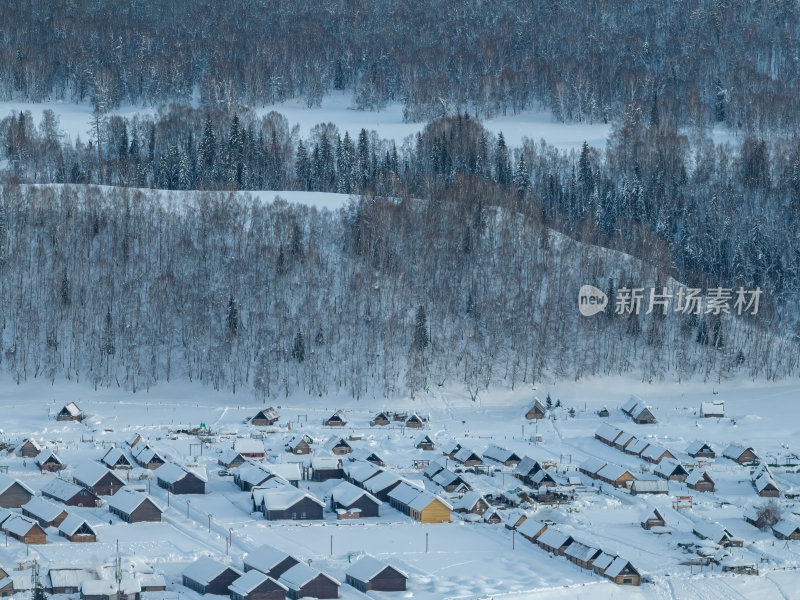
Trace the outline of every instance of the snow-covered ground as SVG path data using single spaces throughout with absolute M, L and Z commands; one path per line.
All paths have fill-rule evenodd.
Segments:
M 18 387 L 4 376 L 0 382 L 3 409 L 2 441 L 33 437 L 54 450 L 68 466 L 61 476 L 68 478 L 73 467 L 86 458 L 99 459 L 111 445 L 122 446 L 137 431 L 169 459 L 204 470 L 209 479 L 206 495 L 187 497 L 170 496 L 163 523 L 130 525 L 110 515 L 106 508 L 76 509 L 96 527 L 99 542 L 74 546 L 50 530 L 46 546 L 26 546 L 12 539 L 0 549 L 0 565 L 8 569 L 37 557 L 43 566 L 101 562 L 116 552 L 148 562 L 167 577 L 167 590 L 193 599 L 197 596 L 180 584 L 180 572 L 197 557 L 207 553 L 241 568 L 242 556 L 264 542 L 279 547 L 343 582 L 347 566 L 365 552 L 386 560 L 409 573 L 409 592 L 396 596 L 429 600 L 577 598 L 791 598 L 795 592 L 800 555 L 800 542 L 779 541 L 769 532 L 758 530 L 741 519 L 744 508 L 764 505 L 750 483 L 750 470 L 720 456 L 731 441 L 751 446 L 762 456 L 799 452 L 800 384 L 696 383 L 648 385 L 621 377 L 483 392 L 475 403 L 458 388 L 439 389 L 418 399 L 370 400 L 296 395 L 271 401 L 281 418 L 273 428 L 255 428 L 246 421 L 265 405 L 245 394 L 216 393 L 195 383 L 169 383 L 135 395 L 116 389 L 92 389 L 81 384 L 34 382 Z M 539 507 L 533 515 L 582 541 L 627 558 L 649 581 L 638 589 L 621 588 L 558 557 L 554 557 L 499 524 L 470 523 L 455 515 L 451 524 L 420 525 L 384 503 L 379 517 L 341 523 L 327 510 L 323 522 L 270 522 L 250 513 L 249 496 L 218 471 L 217 455 L 237 437 L 263 434 L 270 461 L 285 462 L 310 459 L 283 452 L 283 439 L 301 431 L 316 439 L 316 453 L 326 455 L 320 444 L 332 434 L 363 438 L 350 444 L 378 453 L 392 471 L 422 481 L 413 461 L 439 457 L 442 453 L 416 450 L 413 443 L 420 430 L 370 426 L 370 421 L 380 409 L 414 411 L 431 419 L 423 431 L 440 444 L 452 439 L 481 454 L 492 442 L 540 460 L 556 463 L 559 476 L 576 475 L 575 466 L 591 456 L 622 465 L 638 476 L 654 466 L 599 442 L 592 434 L 605 421 L 652 443 L 659 442 L 684 460 L 687 443 L 698 439 L 710 443 L 719 456 L 706 467 L 717 484 L 717 493 L 698 493 L 671 481 L 669 496 L 635 496 L 597 484 L 584 476 L 575 502 L 555 508 Z M 697 548 L 701 541 L 691 533 L 694 522 L 718 521 L 744 540 L 744 547 L 730 549 L 732 559 L 756 564 L 761 576 L 723 575 L 718 566 L 702 570 L 681 564 L 695 554 L 679 544 Z M 37 491 L 55 475 L 39 473 L 31 460 L 2 452 L 0 464 Z M 508 468 L 497 467 L 492 475 L 465 474 L 474 487 L 484 492 L 510 490 L 518 485 Z M 636 425 L 618 409 L 633 392 L 653 407 L 657 424 Z M 523 416 L 535 395 L 543 401 L 547 395 L 562 405 L 537 425 Z M 645 512 L 656 506 L 666 515 L 668 534 L 657 535 L 638 526 Z M 84 423 L 56 422 L 53 415 L 68 401 L 75 401 L 88 416 Z M 197 437 L 173 432 L 177 425 L 197 427 L 203 422 L 214 434 L 200 457 Z M 698 415 L 701 401 L 724 400 L 728 417 L 705 420 Z M 783 492 L 800 487 L 793 469 L 772 469 Z M 322 420 L 342 408 L 350 420 L 345 429 L 322 427 Z M 301 486 L 323 499 L 336 482 L 302 482 Z M 676 512 L 672 504 L 676 496 L 692 495 L 694 508 Z M 158 502 L 167 507 L 167 492 L 142 479 Z M 778 498 L 786 516 L 799 509 L 796 501 Z M 364 598 L 362 594 L 343 584 L 341 598 Z M 152 474 L 138 467 L 129 474 L 132 482 Z M 608 419 L 597 418 L 596 411 L 606 405 L 611 413 Z M 427 480 L 429 490 L 448 495 Z M 228 535 L 234 540 L 231 551 L 225 546 Z

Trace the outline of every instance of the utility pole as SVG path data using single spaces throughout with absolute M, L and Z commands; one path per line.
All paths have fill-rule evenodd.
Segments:
M 430 533 L 426 532 L 425 537 L 426 542 L 425 545 L 425 552 L 428 553 L 429 549 L 429 534 Z
M 211 532 L 211 523 L 212 515 L 210 514 L 208 514 L 208 529 L 209 535 Z

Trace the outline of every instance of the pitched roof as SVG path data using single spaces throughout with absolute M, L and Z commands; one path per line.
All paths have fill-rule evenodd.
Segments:
M 298 563 L 281 575 L 279 581 L 290 589 L 298 590 L 321 574 L 322 575 L 337 585 L 341 585 L 340 582 L 316 569 L 309 566 L 303 563 Z
M 595 474 L 605 466 L 608 464 L 607 462 L 598 458 L 594 457 L 590 457 L 580 465 L 580 469 L 590 473 Z
M 772 527 L 774 531 L 784 536 L 784 537 L 788 537 L 799 529 L 800 529 L 800 523 L 795 519 L 782 519 Z
M 4 493 L 11 487 L 15 484 L 19 485 L 25 490 L 32 495 L 36 494 L 32 489 L 23 482 L 8 475 L 0 472 L 0 494 Z
M 42 492 L 46 493 L 64 502 L 65 502 L 84 489 L 81 487 L 69 481 L 57 478 L 49 480 L 42 488 Z
M 652 444 L 639 454 L 643 458 L 655 461 L 659 459 L 665 452 L 669 452 L 667 448 L 658 444 Z
M 670 458 L 664 458 L 654 469 L 655 473 L 666 476 L 687 474 L 687 472 L 681 464 L 677 460 Z
M 79 416 L 82 412 L 73 401 L 68 403 L 62 409 L 62 411 L 66 410 L 71 416 Z
M 477 460 L 482 462 L 479 455 L 468 448 L 462 446 L 454 456 L 454 459 L 460 462 L 466 462 L 469 460 Z
M 346 475 L 355 481 L 363 482 L 369 478 L 383 472 L 384 471 L 372 463 L 363 461 L 348 462 L 343 463 L 343 469 Z
M 121 486 L 124 486 L 126 482 L 116 473 L 110 470 L 105 466 L 95 461 L 87 460 L 77 466 L 73 471 L 73 477 L 87 485 L 93 486 L 108 473 L 116 479 Z
M 631 413 L 636 406 L 644 403 L 638 396 L 632 395 L 624 405 L 623 403 L 622 409 L 624 412 Z
M 595 432 L 595 436 L 607 441 L 612 442 L 623 432 L 618 428 L 613 426 L 607 423 L 602 423 Z
M 145 494 L 126 487 L 120 490 L 108 499 L 108 503 L 109 507 L 114 508 L 126 514 L 129 514 L 141 505 L 144 501 L 149 500 L 161 513 L 164 509 L 152 498 Z
M 388 494 L 389 498 L 403 505 L 407 505 L 417 497 L 423 489 L 406 480 L 405 480 Z
M 479 501 L 483 500 L 488 506 L 488 503 L 480 493 L 473 491 L 468 491 L 457 500 L 453 502 L 453 507 L 457 510 L 461 509 L 469 511 L 474 508 Z
M 617 557 L 605 570 L 605 575 L 612 578 L 618 575 L 627 568 L 629 568 L 636 571 L 631 564 L 627 560 L 620 557 Z
M 703 448 L 707 448 L 713 451 L 709 445 L 705 442 L 696 440 L 689 444 L 686 450 L 687 454 L 693 455 L 703 450 Z
M 743 446 L 739 444 L 733 444 L 729 445 L 723 452 L 723 456 L 737 461 L 739 457 L 748 450 L 753 452 L 752 448 Z
M 685 479 L 684 483 L 688 485 L 694 485 L 699 482 L 707 478 L 713 483 L 713 481 L 706 471 L 701 469 L 691 469 L 688 474 L 687 478 Z
M 192 580 L 204 586 L 208 584 L 228 569 L 230 569 L 241 575 L 239 570 L 207 556 L 204 556 L 197 559 L 196 561 L 185 568 L 182 574 Z
M 45 448 L 36 456 L 35 461 L 37 464 L 41 465 L 48 461 L 52 457 L 54 461 L 58 464 L 63 464 L 56 454 L 49 449 Z
M 348 442 L 342 437 L 333 435 L 324 443 L 323 448 L 328 450 L 332 450 L 338 446 L 344 446 L 350 448 L 352 448 Z
M 59 531 L 71 536 L 80 528 L 85 524 L 94 534 L 96 532 L 87 521 L 81 517 L 75 514 L 68 514 L 64 521 L 59 525 L 58 529 Z
M 22 508 L 26 511 L 42 521 L 50 522 L 56 519 L 64 511 L 63 507 L 40 496 L 33 496 Z
M 334 456 L 313 456 L 311 459 L 311 465 L 314 470 L 335 470 L 341 468 L 341 458 Z
M 17 514 L 6 520 L 3 524 L 3 528 L 9 532 L 21 536 L 25 536 L 34 526 L 38 527 L 38 523 L 34 520 L 24 516 Z
M 532 471 L 541 469 L 541 466 L 538 461 L 528 456 L 524 456 L 520 462 L 515 469 L 513 473 L 525 476 L 529 475 Z
M 120 448 L 116 447 L 111 447 L 102 458 L 102 462 L 110 466 L 116 465 L 119 460 L 123 458 L 125 463 L 130 464 L 124 452 Z
M 484 451 L 483 456 L 492 460 L 503 463 L 511 459 L 520 460 L 519 456 L 511 450 L 492 444 Z
M 648 492 L 653 493 L 668 492 L 668 481 L 664 479 L 659 478 L 655 479 L 637 479 L 632 484 L 632 491 L 641 492 Z
M 421 511 L 435 501 L 438 501 L 451 511 L 453 507 L 450 503 L 439 496 L 426 491 L 423 491 L 407 505 L 414 510 Z
M 637 455 L 641 455 L 650 445 L 649 443 L 643 440 L 638 439 L 634 439 L 625 448 L 627 452 Z
M 600 552 L 600 549 L 575 541 L 566 549 L 565 554 L 570 557 L 586 562 L 590 561 L 594 556 Z
M 363 482 L 364 487 L 372 493 L 377 493 L 387 488 L 401 480 L 401 477 L 394 473 L 385 471 L 374 476 Z
M 263 502 L 265 509 L 275 511 L 288 509 L 303 499 L 307 498 L 323 507 L 325 503 L 308 492 L 301 490 L 290 485 L 286 485 L 276 488 L 263 490 Z
M 248 566 L 263 572 L 268 572 L 288 558 L 294 558 L 289 554 L 267 544 L 264 544 L 246 555 L 244 559 L 244 564 Z
M 355 502 L 362 497 L 365 496 L 377 504 L 380 504 L 380 500 L 368 492 L 348 482 L 342 482 L 331 490 L 331 497 L 333 501 L 343 505 L 348 506 Z
M 405 577 L 409 577 L 406 573 L 370 555 L 366 555 L 346 570 L 346 575 L 362 582 L 367 582 L 379 574 L 387 568 L 391 568 L 398 572 Z
M 332 415 L 328 418 L 329 422 L 331 420 L 340 420 L 340 421 L 345 423 L 347 422 L 347 418 L 343 410 L 339 409 Z
M 612 564 L 616 558 L 616 557 L 606 553 L 602 552 L 593 562 L 593 566 L 600 569 L 604 571 L 608 566 Z
M 547 528 L 547 525 L 531 518 L 527 518 L 517 529 L 518 532 L 523 535 L 530 538 L 535 538 L 542 530 Z
M 552 528 L 548 527 L 537 539 L 538 542 L 553 548 L 559 548 L 569 542 L 571 536 Z
M 187 469 L 175 463 L 167 462 L 154 470 L 154 473 L 159 480 L 169 483 L 175 483 L 190 474 L 196 477 L 202 481 L 207 482 L 206 477 L 195 472 Z
M 246 454 L 261 454 L 265 453 L 263 441 L 255 438 L 236 438 L 233 448 L 236 452 Z
M 257 570 L 250 570 L 237 579 L 229 586 L 229 590 L 241 596 L 246 596 L 261 585 L 267 582 L 272 582 L 285 591 L 289 589 L 285 585 L 279 582 Z

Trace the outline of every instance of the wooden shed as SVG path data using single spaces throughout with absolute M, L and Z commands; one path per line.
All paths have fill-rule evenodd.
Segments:
M 93 461 L 85 461 L 77 466 L 73 471 L 73 479 L 74 483 L 83 487 L 90 491 L 97 496 L 102 496 L 113 495 L 120 489 L 126 485 L 126 480 L 122 479 L 116 472 L 110 470 L 100 463 Z
M 371 422 L 372 425 L 383 426 L 390 425 L 391 421 L 390 415 L 386 411 L 382 411 L 375 416 Z
M 124 488 L 109 498 L 108 503 L 109 511 L 117 516 L 124 521 L 129 523 L 148 522 L 160 522 L 163 509 L 150 497 L 143 493 L 126 488 Z
M 327 426 L 340 427 L 344 426 L 349 422 L 345 414 L 342 410 L 337 410 L 337 411 L 326 420 L 322 423 Z
M 10 516 L 3 524 L 2 529 L 11 537 L 27 544 L 46 544 L 46 533 L 39 523 L 33 519 L 20 515 Z
M 701 469 L 692 469 L 684 481 L 685 484 L 691 489 L 702 492 L 714 492 L 715 488 L 715 484 L 713 480 L 707 472 Z
M 779 539 L 786 540 L 800 540 L 800 522 L 793 519 L 783 519 L 772 527 L 773 534 Z
M 346 570 L 346 583 L 363 593 L 368 591 L 389 592 L 405 591 L 408 575 L 396 568 L 367 554 Z
M 201 595 L 209 594 L 218 595 L 228 595 L 230 585 L 242 575 L 240 571 L 209 557 L 205 556 L 200 558 L 183 570 L 182 577 L 183 585 Z
M 687 454 L 695 458 L 709 458 L 713 459 L 716 455 L 715 452 L 709 444 L 701 441 L 694 441 L 687 447 Z
M 533 405 L 529 409 L 526 413 L 525 418 L 529 420 L 537 420 L 545 418 L 546 410 L 545 406 L 536 398 Z
M 652 412 L 649 407 L 645 406 L 642 406 L 635 408 L 631 415 L 631 417 L 635 423 L 640 424 L 652 424 L 656 422 L 655 416 Z
M 618 585 L 624 585 L 637 586 L 641 585 L 641 575 L 633 566 L 630 562 L 618 556 L 605 570 L 604 575 Z
M 654 472 L 656 475 L 665 479 L 682 482 L 687 478 L 688 473 L 684 467 L 675 459 L 665 458 L 656 465 Z
M 521 461 L 521 457 L 509 449 L 493 444 L 484 451 L 483 456 L 485 458 L 504 465 L 505 466 L 517 466 Z
M 757 463 L 760 460 L 751 447 L 747 447 L 737 444 L 731 444 L 723 451 L 723 456 L 743 465 L 752 465 Z
M 35 457 L 35 462 L 41 472 L 57 472 L 64 469 L 64 464 L 55 453 L 48 449 L 44 449 Z
M 410 428 L 421 428 L 424 426 L 424 422 L 422 418 L 418 415 L 416 413 L 412 413 L 405 422 L 405 427 Z
M 24 439 L 22 443 L 16 448 L 15 453 L 24 458 L 36 458 L 43 449 L 34 439 Z
M 435 445 L 433 441 L 428 434 L 423 434 L 416 438 L 414 444 L 415 448 L 427 451 L 431 451 L 435 449 Z
M 0 507 L 5 508 L 18 508 L 29 502 L 34 495 L 34 491 L 25 484 L 18 480 L 11 477 L 6 474 L 0 473 Z
M 109 468 L 112 469 L 128 470 L 132 468 L 131 462 L 128 459 L 124 452 L 119 447 L 111 447 L 106 453 L 100 461 Z
M 56 419 L 58 421 L 77 421 L 79 422 L 83 420 L 83 413 L 74 402 L 70 402 L 63 407 L 57 414 Z
M 287 597 L 293 600 L 306 597 L 321 599 L 331 599 L 339 597 L 340 582 L 313 568 L 303 563 L 299 563 L 288 570 L 280 577 L 279 582 L 288 588 Z
M 151 447 L 144 441 L 140 441 L 137 445 L 132 448 L 132 454 L 136 463 L 140 466 L 149 470 L 155 470 L 165 463 L 166 461 L 156 450 Z
M 323 447 L 335 455 L 339 456 L 351 453 L 354 450 L 344 438 L 336 436 L 332 436 L 324 445 Z
M 312 451 L 311 445 L 313 440 L 306 434 L 294 436 L 287 441 L 286 446 L 286 451 L 298 455 L 303 455 L 310 454 Z
M 644 529 L 648 530 L 654 527 L 665 527 L 665 522 L 664 517 L 658 509 L 654 507 L 646 514 L 644 519 L 641 523 L 641 525 Z
M 218 464 L 226 468 L 235 468 L 244 464 L 246 460 L 242 455 L 231 448 L 222 452 L 218 458 Z
M 71 542 L 77 543 L 96 542 L 96 532 L 86 520 L 76 515 L 68 515 L 58 528 L 59 535 L 67 539 Z
M 97 495 L 83 487 L 79 486 L 72 482 L 61 479 L 51 479 L 41 490 L 42 496 L 56 500 L 68 506 L 85 507 L 97 507 L 100 501 Z
M 279 420 L 279 416 L 277 412 L 274 408 L 271 407 L 261 410 L 251 419 L 251 424 L 255 426 L 271 426 Z
M 256 570 L 252 570 L 247 572 L 235 580 L 229 587 L 230 596 L 231 600 L 284 600 L 286 597 L 287 587 L 274 579 Z
M 461 463 L 465 466 L 472 466 L 485 464 L 479 455 L 468 448 L 462 447 L 457 451 L 453 457 L 453 459 Z

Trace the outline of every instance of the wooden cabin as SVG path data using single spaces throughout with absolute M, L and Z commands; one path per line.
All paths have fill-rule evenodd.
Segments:
M 450 522 L 452 506 L 445 500 L 428 492 L 421 492 L 415 499 L 408 503 L 409 515 L 412 519 L 424 523 L 441 523 Z
M 326 420 L 322 423 L 327 426 L 337 427 L 341 427 L 345 426 L 349 422 L 345 414 L 342 410 L 338 410 Z
M 636 424 L 652 424 L 656 422 L 655 416 L 652 412 L 649 407 L 645 406 L 636 407 L 631 414 L 631 417 Z
M 359 460 L 369 462 L 381 467 L 386 466 L 385 461 L 375 452 L 367 448 L 357 448 L 352 451 L 348 458 L 352 461 Z
M 251 419 L 251 424 L 255 426 L 271 426 L 279 420 L 279 416 L 277 412 L 274 408 L 271 407 L 261 410 Z
M 339 597 L 340 582 L 313 568 L 303 563 L 299 563 L 288 570 L 279 578 L 279 582 L 287 587 L 286 597 L 292 600 L 296 600 L 300 598 L 309 597 L 320 599 L 333 599 Z
M 482 515 L 489 509 L 489 504 L 483 496 L 477 492 L 473 491 L 470 491 L 466 493 L 453 503 L 453 511 L 460 513 L 468 513 Z
M 701 492 L 714 492 L 715 488 L 715 484 L 713 480 L 706 471 L 699 469 L 692 469 L 689 473 L 684 482 L 689 488 Z
M 605 444 L 610 446 L 614 445 L 616 440 L 623 432 L 619 429 L 607 423 L 602 423 L 595 432 L 594 437 Z
M 256 570 L 277 580 L 284 572 L 300 562 L 298 559 L 269 545 L 264 544 L 246 555 L 243 561 L 244 571 Z
M 123 576 L 119 582 L 111 579 L 85 579 L 80 584 L 80 600 L 140 600 L 142 590 L 138 580 L 131 576 Z
M 174 494 L 205 494 L 205 486 L 207 482 L 204 477 L 194 472 L 184 468 L 174 463 L 166 463 L 154 471 L 157 481 L 158 486 L 169 491 Z
M 117 473 L 94 461 L 85 461 L 73 470 L 73 479 L 74 483 L 85 488 L 98 496 L 105 496 L 112 495 L 126 485 L 126 480 L 122 479 Z
M 5 508 L 18 508 L 29 502 L 34 495 L 34 491 L 25 484 L 18 480 L 11 477 L 6 474 L 0 473 L 0 507 Z
M 58 528 L 59 535 L 74 543 L 96 542 L 96 532 L 86 520 L 76 515 L 68 515 Z
M 732 444 L 723 451 L 723 456 L 743 465 L 754 465 L 760 460 L 751 447 L 745 447 L 738 444 Z
M 83 487 L 79 486 L 72 482 L 61 479 L 52 479 L 45 484 L 41 491 L 43 497 L 59 501 L 67 506 L 84 507 L 97 507 L 100 501 L 97 495 Z
M 584 569 L 591 570 L 594 559 L 603 552 L 598 548 L 575 541 L 566 548 L 564 555 L 569 561 Z
M 246 460 L 242 455 L 231 448 L 222 452 L 218 458 L 218 463 L 219 465 L 229 469 L 238 467 L 244 464 Z
M 483 457 L 506 466 L 516 466 L 521 462 L 521 458 L 516 453 L 512 451 L 494 444 L 491 444 L 483 454 Z
M 609 417 L 610 413 L 607 407 L 603 406 L 597 413 L 598 417 L 605 418 Z
M 384 502 L 388 501 L 388 496 L 390 492 L 402 482 L 402 478 L 398 475 L 391 472 L 385 471 L 371 477 L 363 482 L 363 487 L 374 495 L 379 499 Z
M 37 521 L 43 529 L 50 527 L 58 527 L 67 517 L 67 511 L 63 509 L 60 505 L 45 499 L 40 496 L 34 496 L 30 501 L 21 507 L 23 515 Z
M 463 447 L 457 451 L 453 457 L 453 459 L 461 463 L 465 466 L 472 466 L 485 464 L 479 455 L 468 448 Z
M 24 458 L 36 458 L 43 449 L 34 439 L 26 439 L 16 448 L 15 453 Z
M 574 539 L 570 536 L 554 529 L 548 528 L 536 538 L 536 544 L 544 550 L 559 556 L 563 556 L 568 546 L 574 542 Z
M 427 451 L 432 451 L 435 449 L 435 445 L 433 441 L 428 434 L 422 434 L 414 441 L 415 448 Z
M 67 404 L 57 413 L 56 418 L 57 421 L 77 421 L 79 422 L 83 420 L 83 413 L 73 401 Z
M 655 468 L 654 472 L 656 475 L 665 479 L 682 482 L 687 478 L 688 473 L 684 467 L 675 459 L 662 459 Z
M 657 444 L 650 444 L 645 450 L 641 452 L 640 457 L 650 463 L 658 464 L 662 460 L 666 458 L 671 459 L 675 459 L 675 456 L 666 448 Z
M 714 543 L 724 547 L 743 547 L 743 540 L 735 538 L 726 528 L 719 524 L 706 521 L 697 521 L 693 526 L 693 533 L 700 538 L 709 540 Z
M 525 418 L 529 420 L 539 420 L 545 418 L 546 410 L 545 406 L 536 398 L 533 405 L 529 409 L 525 414 Z
M 708 458 L 712 459 L 716 457 L 715 452 L 709 444 L 701 441 L 693 441 L 686 450 L 688 454 L 694 458 Z
M 182 582 L 184 586 L 195 591 L 199 594 L 228 595 L 228 589 L 235 580 L 242 576 L 241 572 L 210 557 L 205 556 L 198 559 L 184 570 L 182 574 Z
M 381 426 L 385 426 L 390 424 L 391 420 L 390 416 L 386 411 L 382 411 L 375 416 L 371 422 L 372 425 Z
M 532 542 L 535 542 L 537 538 L 545 532 L 548 527 L 546 524 L 531 518 L 527 518 L 523 512 L 522 518 L 523 516 L 522 522 L 518 519 L 511 523 L 512 529 L 516 527 L 517 532 L 525 538 Z
M 46 533 L 39 523 L 33 519 L 20 515 L 16 515 L 8 518 L 2 525 L 2 529 L 11 537 L 25 544 L 46 544 Z
M 348 482 L 342 482 L 331 490 L 330 494 L 332 511 L 336 512 L 340 510 L 351 512 L 358 510 L 359 518 L 378 517 L 381 501 L 370 493 Z
M 124 488 L 109 498 L 108 503 L 109 511 L 128 523 L 151 522 L 160 522 L 163 510 L 155 501 L 145 494 L 126 488 Z
M 323 509 L 326 504 L 309 493 L 287 485 L 276 488 L 262 490 L 261 505 L 265 519 L 270 520 L 323 520 Z
M 630 489 L 630 493 L 633 495 L 650 494 L 660 494 L 665 495 L 669 494 L 668 480 L 651 478 L 646 479 L 638 479 L 632 482 Z
M 371 556 L 366 555 L 346 570 L 346 583 L 365 594 L 369 591 L 386 592 L 394 592 L 405 591 L 408 578 L 407 574 Z
M 641 523 L 641 525 L 644 529 L 649 530 L 654 527 L 665 527 L 665 521 L 663 516 L 657 508 L 653 508 L 645 517 L 645 518 Z
M 106 453 L 100 461 L 110 469 L 127 470 L 132 469 L 132 465 L 123 451 L 117 447 L 111 447 Z
M 251 570 L 235 580 L 228 588 L 231 600 L 285 600 L 288 588 L 274 579 L 256 570 Z
M 351 453 L 354 450 L 344 438 L 333 436 L 325 443 L 323 447 L 335 455 L 340 456 Z
M 424 426 L 424 422 L 422 418 L 415 413 L 411 413 L 413 414 L 405 421 L 405 427 L 410 428 L 421 428 Z
M 345 476 L 342 466 L 342 460 L 335 456 L 315 456 L 311 459 L 312 475 L 311 479 L 318 482 L 325 481 L 332 479 L 341 479 Z
M 622 466 L 611 464 L 607 464 L 596 473 L 596 478 L 597 478 L 618 488 L 624 488 L 628 487 L 628 482 L 631 482 L 637 479 L 631 472 Z
M 640 586 L 642 578 L 640 573 L 632 566 L 630 562 L 618 556 L 605 570 L 604 575 L 616 584 L 621 585 Z
M 286 446 L 286 451 L 298 455 L 303 455 L 310 454 L 312 451 L 311 445 L 313 440 L 307 435 L 303 434 L 294 436 L 287 441 Z
M 793 519 L 783 519 L 771 527 L 773 532 L 773 533 L 778 539 L 785 540 L 800 540 L 800 523 Z
M 137 445 L 132 448 L 132 454 L 136 463 L 140 466 L 149 470 L 155 470 L 165 463 L 166 461 L 157 451 L 152 448 L 144 441 L 140 441 Z
M 234 451 L 246 459 L 249 458 L 261 459 L 265 457 L 266 453 L 263 441 L 259 439 L 251 438 L 243 438 L 239 437 L 234 441 L 233 448 Z
M 57 472 L 64 469 L 65 466 L 55 453 L 47 449 L 43 449 L 37 456 L 35 459 L 35 463 L 39 468 L 41 472 Z

